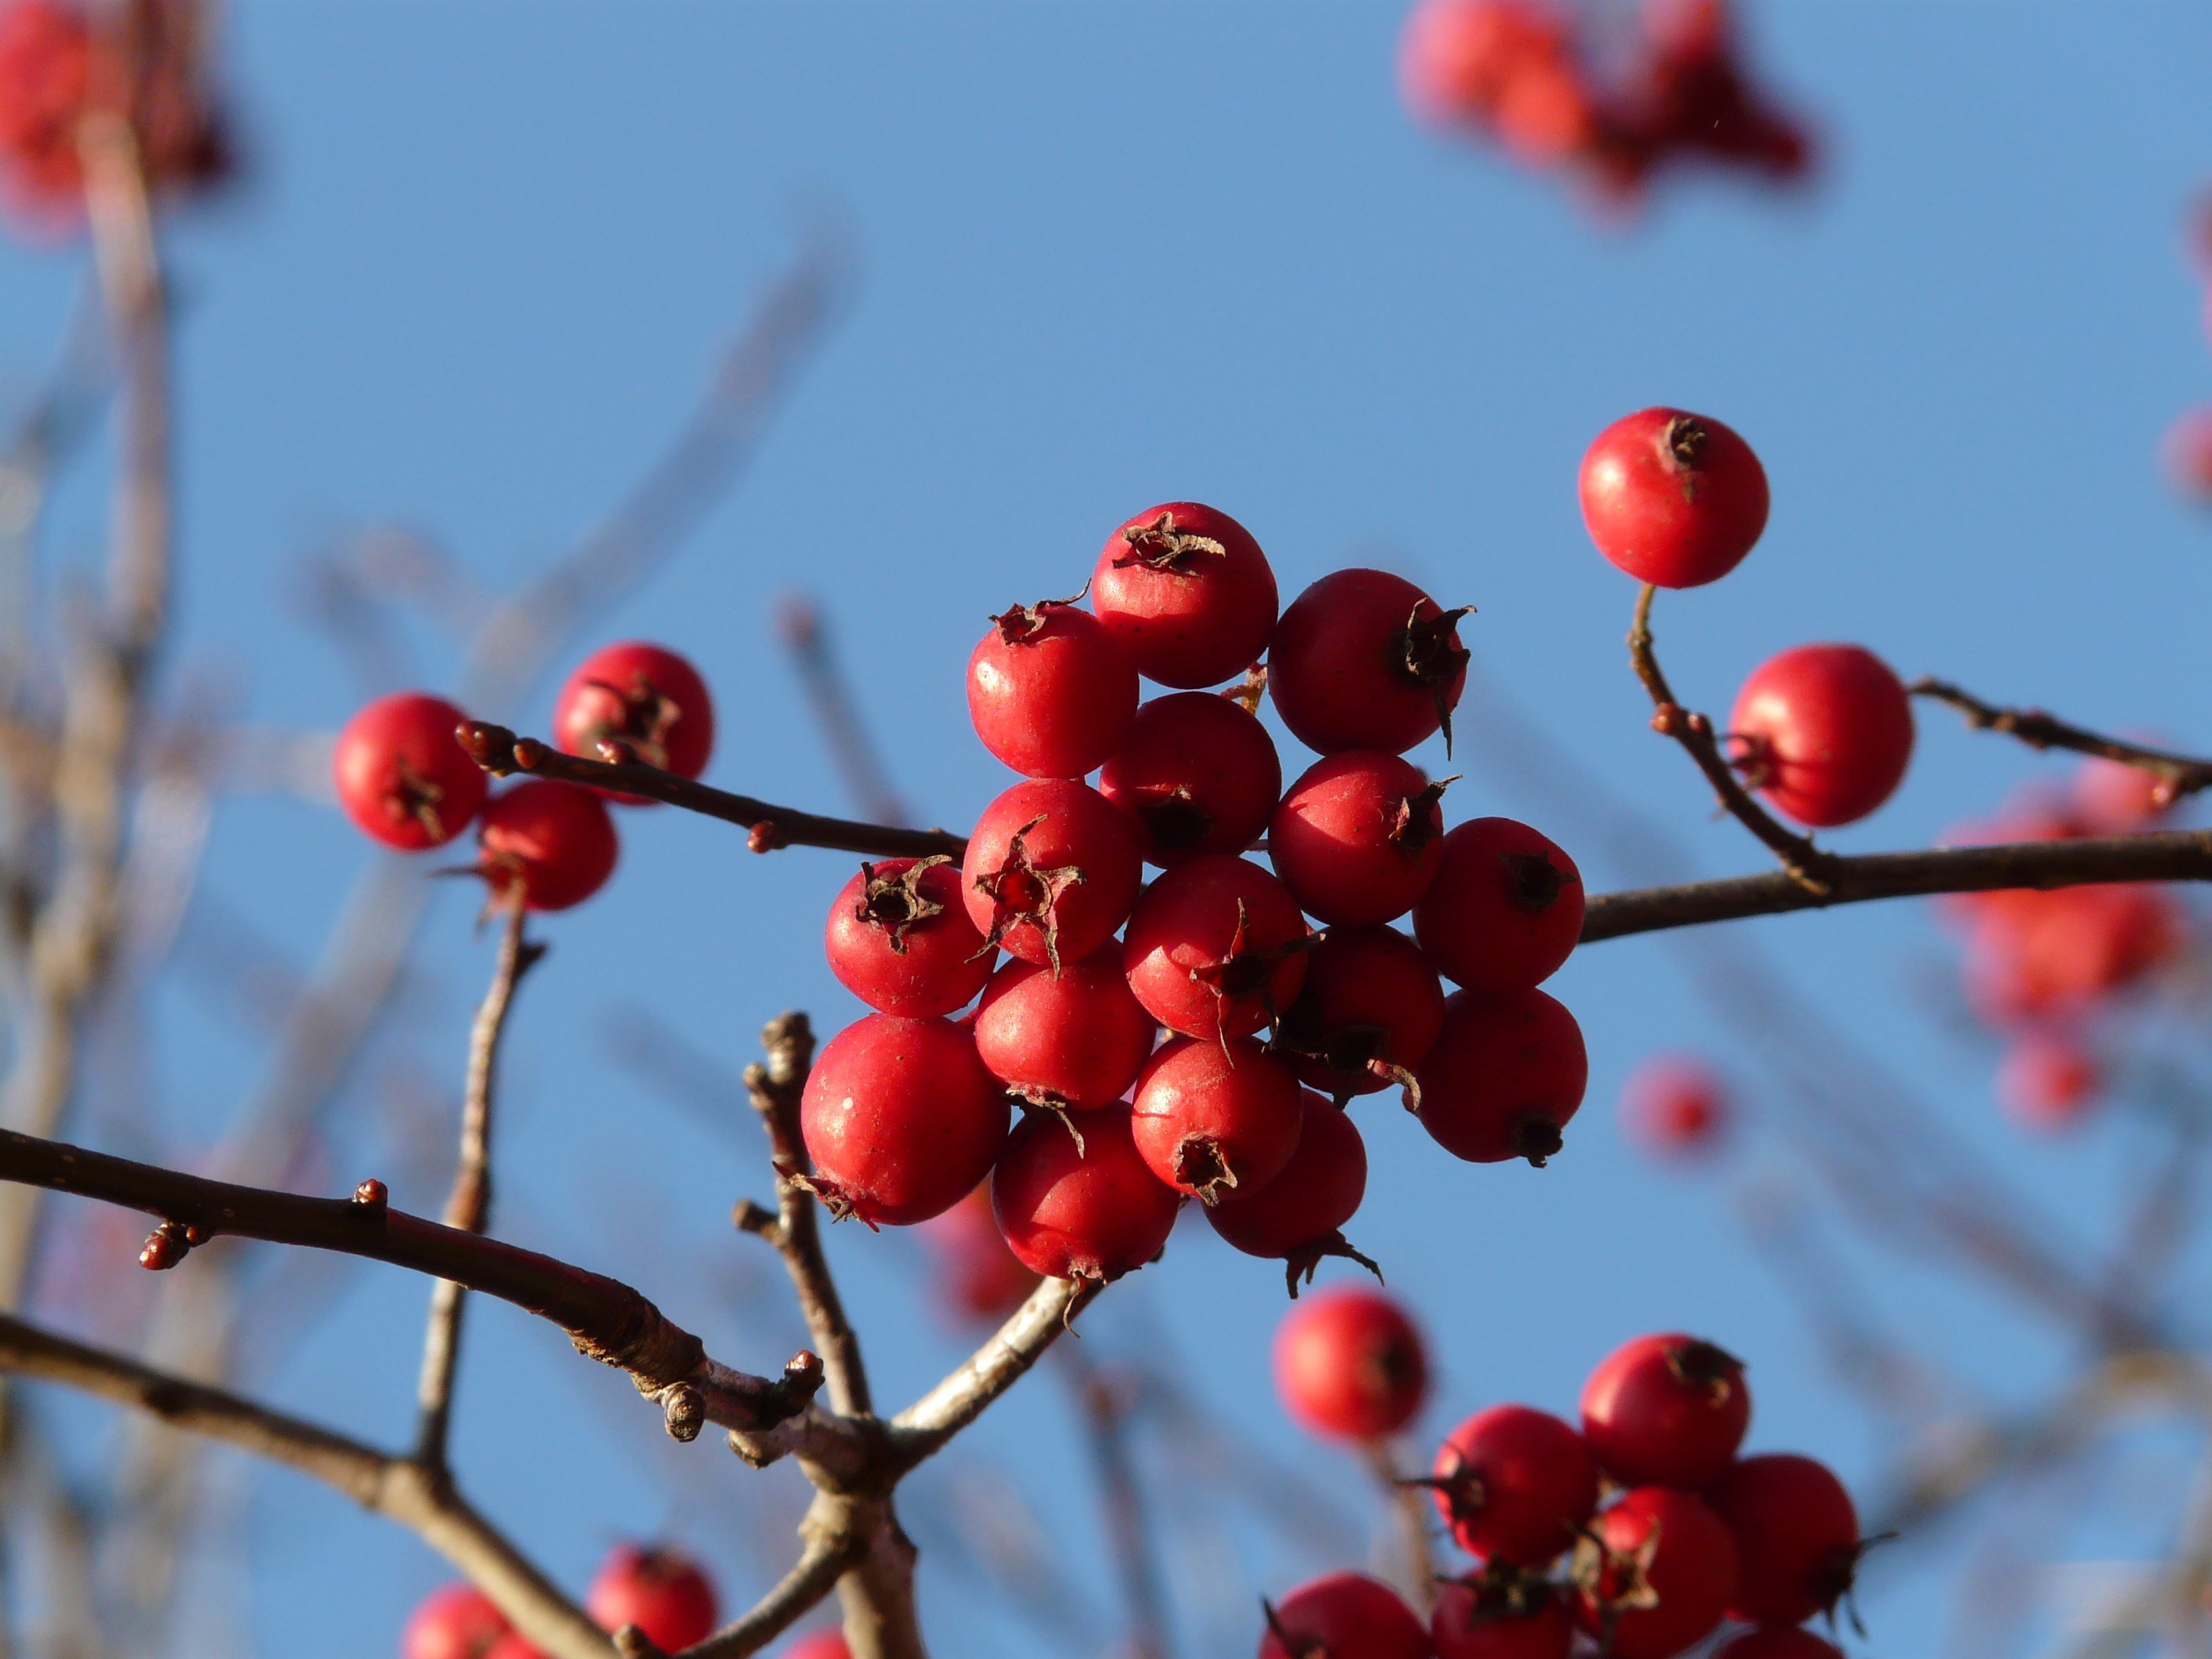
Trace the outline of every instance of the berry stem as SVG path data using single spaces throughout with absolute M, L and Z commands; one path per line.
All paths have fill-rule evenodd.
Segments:
M 2159 793 L 2164 805 L 2212 787 L 2212 763 L 2106 736 L 2065 721 L 2039 709 L 2004 707 L 1988 703 L 1954 684 L 1926 676 L 1907 686 L 1910 694 L 1948 705 L 1961 714 L 1971 728 L 2008 735 L 2038 750 L 2061 749 L 2132 766 L 2159 780 L 2166 787 Z

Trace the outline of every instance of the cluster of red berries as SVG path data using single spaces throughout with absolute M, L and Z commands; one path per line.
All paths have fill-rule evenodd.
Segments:
M 543 779 L 528 779 L 491 794 L 487 774 L 464 748 L 459 734 L 467 718 L 450 702 L 422 692 L 405 692 L 380 698 L 361 709 L 340 732 L 333 754 L 333 782 L 341 804 L 361 830 L 390 848 L 411 853 L 446 845 L 475 823 L 479 851 L 476 866 L 497 904 L 518 900 L 534 911 L 564 910 L 592 896 L 613 873 L 619 842 L 607 805 L 652 805 L 647 799 Z M 663 647 L 629 641 L 605 647 L 581 663 L 561 690 L 552 721 L 556 743 L 567 752 L 595 759 L 641 762 L 690 779 L 702 772 L 714 746 L 714 712 L 705 681 L 686 659 Z
M 629 1625 L 638 1626 L 663 1652 L 674 1653 L 707 1638 L 718 1623 L 718 1598 L 711 1582 L 697 1565 L 668 1547 L 623 1545 L 615 1547 L 588 1588 L 585 1609 L 593 1620 L 611 1633 Z M 510 1627 L 507 1620 L 483 1592 L 467 1583 L 441 1587 L 418 1605 L 402 1632 L 400 1659 L 543 1659 L 542 1651 Z M 813 1659 L 830 1659 L 827 1651 L 815 1655 Z
M 835 1212 L 880 1226 L 939 1217 L 990 1175 L 997 1224 L 1020 1263 L 1042 1275 L 1111 1279 L 1158 1256 L 1185 1198 L 1195 1196 L 1229 1243 L 1308 1274 L 1324 1254 L 1353 1254 L 1340 1233 L 1364 1195 L 1367 1158 L 1345 1102 L 1395 1085 L 1437 1141 L 1472 1162 L 1549 1157 L 1583 1097 L 1588 1063 L 1572 1015 L 1539 989 L 1577 943 L 1584 902 L 1575 863 L 1535 830 L 1494 817 L 1443 830 L 1443 790 L 1401 753 L 1448 726 L 1466 677 L 1459 618 L 1398 575 L 1357 568 L 1327 575 L 1280 613 L 1270 563 L 1246 528 L 1211 507 L 1174 501 L 1135 515 L 1109 535 L 1088 586 L 1091 605 L 1049 600 L 1004 611 L 970 656 L 967 694 L 977 736 L 1024 778 L 984 809 L 957 869 L 947 856 L 864 864 L 830 905 L 824 949 L 836 977 L 874 1010 L 825 1044 L 805 1091 L 801 1120 L 819 1194 Z M 1286 727 L 1322 757 L 1285 788 L 1276 744 L 1255 713 L 1264 684 Z M 1170 690 L 1139 705 L 1140 676 Z M 1265 838 L 1273 871 L 1246 855 Z M 1010 1100 L 1028 1109 L 1009 1133 Z M 1389 925 L 1411 912 L 1413 939 Z
M 205 18 L 198 0 L 136 0 L 97 10 L 64 0 L 9 0 L 0 10 L 0 203 L 34 232 L 73 227 L 82 216 L 84 181 L 78 138 L 87 117 L 103 109 L 127 112 L 149 185 L 158 191 L 203 185 L 222 178 L 232 162 L 226 135 L 204 82 L 202 58 Z
M 1415 114 L 1440 125 L 1493 138 L 1528 167 L 1570 171 L 1613 201 L 1634 199 L 1662 167 L 1690 160 L 1747 169 L 1782 182 L 1800 179 L 1810 170 L 1811 145 L 1803 127 L 1756 92 L 1739 62 L 1737 41 L 1726 0 L 1647 0 L 1624 52 L 1593 52 L 1573 8 L 1559 0 L 1422 0 L 1408 19 L 1401 43 L 1400 73 L 1402 93 Z M 1624 63 L 1620 73 L 1600 73 L 1595 61 L 1605 55 Z
M 1582 1390 L 1580 1429 L 1534 1407 L 1507 1404 L 1475 1413 L 1444 1438 L 1425 1485 L 1455 1541 L 1480 1565 L 1444 1583 L 1427 1625 L 1390 1589 L 1358 1574 L 1338 1573 L 1306 1583 L 1269 1608 L 1259 1659 L 1566 1659 L 1578 1630 L 1618 1659 L 1672 1659 L 1731 1620 L 1750 1626 L 1719 1650 L 1729 1659 L 1837 1659 L 1834 1647 L 1800 1626 L 1833 1610 L 1849 1592 L 1864 1544 L 1849 1492 L 1822 1463 L 1792 1454 L 1738 1455 L 1752 1409 L 1741 1363 L 1712 1344 L 1674 1333 L 1638 1337 L 1601 1361 Z M 1407 1427 L 1423 1404 L 1427 1371 L 1418 1334 L 1395 1304 L 1369 1291 L 1338 1291 L 1291 1313 L 1277 1338 L 1276 1375 L 1287 1407 L 1306 1426 L 1331 1437 L 1373 1446 Z

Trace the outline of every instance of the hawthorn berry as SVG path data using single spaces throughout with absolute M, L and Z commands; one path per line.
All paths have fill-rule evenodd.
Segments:
M 1169 867 L 1204 854 L 1241 854 L 1265 831 L 1281 789 L 1281 765 L 1273 740 L 1258 719 L 1230 696 L 1195 690 L 1142 703 L 1122 746 L 1103 764 L 1097 787 L 1110 800 L 1135 817 L 1145 829 L 1147 861 Z
M 2041 1131 L 2061 1130 L 2077 1123 L 2094 1101 L 2103 1082 L 2095 1058 L 2075 1039 L 2045 1032 L 2029 1032 L 2015 1041 L 2007 1053 L 1997 1075 L 1999 1097 L 2008 1116 L 2020 1127 Z
M 1729 720 L 1729 738 L 1741 748 L 1733 763 L 1777 811 L 1809 827 L 1837 827 L 1864 818 L 1887 800 L 1905 774 L 1914 744 L 1914 726 L 1908 695 L 1895 674 L 1879 658 L 1855 645 L 1812 644 L 1782 652 L 1754 670 L 1740 691 Z
M 1316 1436 L 1367 1443 L 1380 1442 L 1406 1428 L 1417 1416 L 1426 1398 L 1429 1379 L 1424 1341 L 1407 1314 L 1392 1298 L 1370 1290 L 1351 1287 L 1322 1291 L 1292 1309 L 1279 1327 L 1272 1355 L 1277 1390 L 1288 1413 Z
M 359 710 L 340 732 L 333 750 L 332 775 L 337 799 L 356 825 L 374 839 L 402 851 L 419 851 L 447 843 L 463 833 L 482 808 L 489 787 L 487 775 L 461 747 L 454 733 L 465 716 L 448 702 L 422 693 L 399 693 L 375 700 Z
M 566 753 L 600 760 L 600 744 L 615 743 L 642 763 L 692 780 L 701 776 L 711 755 L 715 732 L 712 699 L 703 679 L 686 659 L 663 647 L 632 641 L 605 647 L 586 659 L 569 677 L 556 699 L 552 725 L 554 741 Z M 614 791 L 602 791 L 606 799 L 627 805 L 655 805 L 649 798 Z
M 1164 1249 L 1182 1200 L 1179 1194 L 1159 1181 L 1134 1145 L 1130 1109 L 1116 1105 L 1068 1111 L 1064 1122 L 1048 1114 L 1030 1114 L 1016 1125 L 998 1158 L 992 1181 L 992 1207 L 1007 1245 L 1024 1265 L 1044 1277 L 1110 1281 L 1156 1259 Z
M 1583 1437 L 1606 1474 L 1623 1485 L 1705 1489 L 1726 1474 L 1748 1425 L 1752 1405 L 1741 1362 L 1712 1343 L 1678 1334 L 1642 1335 L 1621 1346 L 1598 1364 L 1586 1382 L 1580 1401 Z
M 1211 1205 L 1235 1191 L 1258 1192 L 1285 1168 L 1297 1147 L 1303 1121 L 1302 1091 L 1292 1072 L 1250 1041 L 1183 1036 L 1169 1040 L 1148 1061 L 1139 1080 L 1133 1108 L 1132 1132 L 1138 1151 L 1155 1176 L 1175 1188 Z
M 1735 1543 L 1728 1528 L 1700 1498 L 1687 1492 L 1656 1486 L 1635 1486 L 1595 1519 L 1576 1556 L 1577 1620 L 1585 1632 L 1600 1638 L 1617 1659 L 1671 1659 L 1717 1627 L 1736 1589 L 1738 1569 Z
M 1437 974 L 1422 951 L 1401 933 L 1387 927 L 1331 928 L 1307 952 L 1304 988 L 1282 1017 L 1273 1045 L 1307 1085 L 1339 1097 L 1377 1091 L 1392 1085 L 1414 1088 L 1413 1070 L 1426 1057 L 1443 1022 L 1446 1000 Z
M 991 976 L 993 955 L 969 916 L 961 891 L 960 873 L 945 854 L 926 859 L 896 859 L 862 866 L 832 902 L 825 927 L 824 948 L 829 964 L 840 982 L 874 1009 L 902 1017 L 921 1018 L 950 1014 L 974 1000 Z
M 801 1103 L 801 1131 L 815 1170 L 811 1188 L 836 1217 L 854 1216 L 872 1226 L 911 1224 L 946 1212 L 989 1173 L 1006 1134 L 1010 1108 L 1000 1085 L 982 1064 L 971 1032 L 947 1021 L 870 1014 L 844 1029 L 823 1048 L 805 1085 Z
M 2142 768 L 2092 756 L 2078 769 L 2072 781 L 2070 803 L 2089 835 L 2120 835 L 2142 830 L 2164 815 L 2172 805 L 2172 785 Z
M 1270 647 L 1268 690 L 1285 724 L 1299 740 L 1323 755 L 1354 749 L 1402 753 L 1443 727 L 1449 746 L 1449 719 L 1463 690 L 1469 653 L 1460 643 L 1455 623 L 1471 607 L 1445 611 L 1413 584 L 1390 573 L 1354 567 L 1335 572 L 1316 581 L 1283 614 Z
M 1563 60 L 1565 43 L 1559 21 L 1523 0 L 1425 0 L 1410 14 L 1401 36 L 1398 62 L 1400 87 L 1406 102 L 1418 114 L 1439 124 L 1480 123 L 1496 116 L 1503 101 L 1534 66 Z
M 1571 1426 L 1549 1413 L 1521 1405 L 1500 1405 L 1468 1417 L 1446 1437 L 1437 1455 L 1431 1479 L 1438 1510 L 1461 1547 L 1486 1561 L 1539 1567 L 1570 1548 L 1598 1503 L 1598 1468 L 1588 1445 Z
M 1276 871 L 1305 911 L 1327 924 L 1358 926 L 1381 924 L 1406 914 L 1429 887 L 1443 854 L 1443 783 L 1431 784 L 1421 770 L 1392 753 L 1352 750 L 1326 756 L 1295 781 L 1271 817 L 1268 854 Z
M 1759 458 L 1738 434 L 1718 421 L 1674 409 L 1656 406 L 1627 416 L 1608 426 L 1590 445 L 1581 465 L 1579 488 L 1583 522 L 1606 559 L 1638 580 L 1674 589 L 1700 586 L 1724 577 L 1748 554 L 1765 528 L 1769 511 L 1769 486 Z
M 483 1659 L 547 1659 L 547 1655 L 520 1632 L 511 1631 L 500 1638 L 484 1655 Z
M 1740 1459 L 1705 1495 L 1707 1502 L 1734 1536 L 1741 1565 L 1736 1591 L 1728 1607 L 1729 1617 L 1751 1624 L 1795 1625 L 1832 1610 L 1851 1589 L 1862 1549 L 1856 1510 L 1844 1486 L 1824 1464 L 1795 1454 L 1765 1454 Z
M 1091 600 L 1101 623 L 1125 647 L 1141 674 L 1174 689 L 1211 686 L 1237 675 L 1261 659 L 1277 620 L 1279 593 L 1273 571 L 1257 543 L 1240 523 L 1214 508 L 1194 502 L 1170 502 L 1147 509 L 1122 524 L 1108 538 L 1091 580 Z
M 1340 1230 L 1358 1210 L 1365 1193 L 1368 1164 L 1363 1139 L 1347 1114 L 1322 1096 L 1309 1091 L 1303 1094 L 1300 1138 L 1288 1164 L 1255 1192 L 1231 1191 L 1206 1208 L 1206 1219 L 1221 1238 L 1244 1255 L 1285 1261 L 1289 1294 L 1296 1299 L 1301 1278 L 1309 1285 L 1322 1259 L 1333 1255 L 1351 1258 L 1380 1275 L 1373 1262 L 1350 1246 Z
M 1395 1591 L 1376 1579 L 1354 1572 L 1337 1572 L 1306 1583 L 1276 1603 L 1265 1606 L 1266 1626 L 1258 1648 L 1258 1659 L 1434 1659 L 1428 1630 Z
M 1135 716 L 1139 694 L 1137 670 L 1126 647 L 1097 617 L 1066 601 L 1047 601 L 1014 607 L 992 618 L 994 629 L 976 645 L 968 665 L 967 693 L 972 724 L 987 750 L 1008 767 L 1035 778 L 1079 778 L 1096 769 L 1122 744 Z
M 1586 907 L 1582 880 L 1575 861 L 1539 831 L 1510 818 L 1491 816 L 1461 824 L 1442 838 L 1434 878 L 1413 904 L 1414 937 L 1439 972 L 1468 990 L 1501 994 L 1532 988 L 1562 966 L 1579 939 Z
M 828 1630 L 816 1632 L 801 1639 L 784 1651 L 783 1659 L 851 1659 L 849 1646 L 840 1631 Z
M 1967 961 L 1967 992 L 1977 1012 L 1999 1025 L 2072 1014 L 2140 980 L 2175 957 L 2185 940 L 2185 919 L 2174 896 L 2162 889 L 2138 884 L 1986 895 L 1978 911 Z
M 1845 1659 L 1840 1648 L 1809 1631 L 1793 1626 L 1768 1626 L 1743 1632 L 1717 1648 L 1712 1659 Z
M 1714 1073 L 1697 1061 L 1674 1056 L 1658 1056 L 1639 1066 L 1626 1082 L 1622 1098 L 1623 1116 L 1632 1134 L 1654 1153 L 1670 1158 L 1692 1157 L 1709 1152 L 1725 1133 L 1730 1115 L 1725 1091 Z
M 1000 968 L 985 990 L 973 1025 L 975 1042 L 983 1062 L 1007 1089 L 1040 1107 L 1103 1107 L 1120 1101 L 1140 1073 L 1158 1035 L 1154 1021 L 1133 995 L 1121 968 L 1120 949 L 1110 941 L 1090 957 L 1064 965 L 1057 975 L 1041 965 L 1014 960 Z
M 1036 780 L 1018 784 L 998 797 L 984 811 L 969 838 L 962 868 L 963 894 L 970 919 L 987 941 L 1025 961 L 1058 967 L 1088 956 L 1107 942 L 1129 915 L 1141 883 L 1140 836 L 1135 820 L 1087 786 L 1072 780 Z
M 1489 1163 L 1522 1158 L 1540 1167 L 1561 1148 L 1561 1131 L 1579 1108 L 1588 1082 L 1588 1060 L 1580 1028 L 1570 1012 L 1542 991 L 1532 990 L 1493 998 L 1463 990 L 1446 999 L 1444 1020 L 1434 1044 L 1415 1072 L 1419 1097 L 1413 1109 L 1431 1136 L 1452 1154 L 1469 1162 Z
M 1440 1582 L 1430 1626 L 1437 1659 L 1566 1659 L 1572 1642 L 1572 1624 L 1560 1590 L 1542 1573 L 1498 1561 L 1466 1576 Z
M 997 1322 L 1012 1312 L 1035 1288 L 1038 1276 L 1012 1253 L 994 1217 L 989 1183 L 976 1187 L 958 1203 L 917 1229 L 936 1268 L 932 1285 L 959 1318 Z
M 605 805 L 593 791 L 565 783 L 533 778 L 508 787 L 483 806 L 478 827 L 479 870 L 497 902 L 519 890 L 528 909 L 556 912 L 575 906 L 599 890 L 613 873 L 619 854 L 618 837 Z
M 402 1659 L 483 1659 L 509 1628 L 507 1619 L 483 1592 L 469 1583 L 456 1583 L 440 1587 L 419 1603 L 404 1627 L 400 1645 Z
M 2175 492 L 2199 503 L 2212 501 L 2212 408 L 2201 407 L 2184 411 L 2170 426 L 2160 445 L 2161 460 Z
M 1126 931 L 1122 961 L 1130 988 L 1142 1006 L 1164 1025 L 1188 1036 L 1225 1039 L 1256 1032 L 1293 1000 L 1304 981 L 1310 932 L 1297 902 L 1279 878 L 1248 860 L 1210 854 L 1175 866 L 1156 879 L 1137 901 Z
M 613 1548 L 588 1588 L 586 1609 L 594 1621 L 611 1632 L 634 1624 L 665 1653 L 673 1653 L 702 1640 L 716 1627 L 718 1607 L 714 1589 L 699 1565 L 672 1549 L 621 1544 Z

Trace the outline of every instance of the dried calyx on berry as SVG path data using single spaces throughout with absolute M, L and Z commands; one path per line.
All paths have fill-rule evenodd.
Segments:
M 1217 558 L 1226 557 L 1227 550 L 1222 541 L 1176 529 L 1172 512 L 1164 509 L 1151 522 L 1123 527 L 1120 533 L 1129 550 L 1113 560 L 1114 568 L 1123 568 L 1141 565 L 1150 569 L 1181 574 L 1188 573 L 1194 563 L 1209 556 Z
M 1668 1347 L 1665 1357 L 1668 1370 L 1679 1382 L 1704 1389 L 1716 1405 L 1725 1404 L 1742 1384 L 1745 1363 L 1715 1343 L 1701 1339 L 1694 1339 Z
M 1455 630 L 1458 620 L 1476 611 L 1472 605 L 1441 611 L 1425 618 L 1418 605 L 1390 642 L 1390 664 L 1393 673 L 1408 684 L 1431 694 L 1448 756 L 1453 751 L 1452 711 L 1459 680 L 1471 660 L 1471 652 L 1458 641 Z
M 929 870 L 952 863 L 949 855 L 939 854 L 912 860 L 891 877 L 878 876 L 878 871 L 888 866 L 862 863 L 863 890 L 854 913 L 857 920 L 884 927 L 890 947 L 896 954 L 906 954 L 908 933 L 919 923 L 943 913 L 945 907 L 920 891 L 920 884 Z
M 991 902 L 991 919 L 979 957 L 1000 948 L 1008 930 L 1024 921 L 1036 926 L 1042 934 L 1050 966 L 1056 975 L 1060 970 L 1058 906 L 1062 894 L 1086 881 L 1085 870 L 1076 864 L 1042 869 L 1032 863 L 1025 839 L 1044 822 L 1044 814 L 1030 819 L 1010 838 L 1005 860 L 997 868 L 978 873 L 973 886 Z
M 997 630 L 1000 639 L 1006 644 L 1016 645 L 1031 641 L 1045 630 L 1055 612 L 1066 611 L 1079 604 L 1088 592 L 1088 582 L 1082 590 L 1066 598 L 1042 599 L 1032 604 L 1016 605 L 988 617 Z

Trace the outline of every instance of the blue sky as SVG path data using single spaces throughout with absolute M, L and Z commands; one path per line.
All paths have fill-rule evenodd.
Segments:
M 1632 229 L 1599 229 L 1550 183 L 1413 130 L 1391 87 L 1395 4 L 428 4 L 243 0 L 228 16 L 228 59 L 255 164 L 251 189 L 179 228 L 184 604 L 173 674 L 211 673 L 254 721 L 335 727 L 359 691 L 295 603 L 302 550 L 379 521 L 422 528 L 489 584 L 517 580 L 594 521 L 656 453 L 813 204 L 836 204 L 861 251 L 857 296 L 737 489 L 665 574 L 583 642 L 647 635 L 690 654 L 721 698 L 716 782 L 808 805 L 842 802 L 769 628 L 776 594 L 817 592 L 900 786 L 926 818 L 960 826 L 1007 780 L 966 729 L 961 668 L 988 611 L 1078 586 L 1109 528 L 1155 500 L 1212 501 L 1253 528 L 1291 592 L 1345 562 L 1386 562 L 1479 611 L 1465 637 L 1564 763 L 1597 772 L 1717 874 L 1759 865 L 1644 712 L 1620 646 L 1633 591 L 1583 538 L 1572 487 L 1583 445 L 1613 416 L 1662 400 L 1720 415 L 1762 452 L 1776 503 L 1764 544 L 1728 582 L 1661 605 L 1661 648 L 1682 695 L 1713 708 L 1770 652 L 1809 638 L 1860 641 L 1899 666 L 2202 746 L 2207 533 L 2156 474 L 2157 435 L 2212 380 L 2179 220 L 2212 155 L 2203 92 L 2212 20 L 2198 7 L 1799 0 L 1753 12 L 1756 56 L 1820 123 L 1831 167 L 1804 200 L 1702 180 L 1664 191 Z M 1589 1036 L 1591 1103 L 1546 1171 L 1456 1165 L 1407 1122 L 1370 1109 L 1371 1200 L 1353 1234 L 1428 1321 L 1444 1378 L 1425 1433 L 1506 1398 L 1568 1410 L 1583 1371 L 1619 1340 L 1665 1326 L 1708 1333 L 1753 1361 L 1758 1446 L 1819 1453 L 1871 1492 L 1883 1450 L 1737 1224 L 1729 1191 L 1796 1179 L 1757 1139 L 1721 1184 L 1653 1171 L 1619 1137 L 1612 1107 L 1626 1068 L 1660 1046 L 1732 1056 L 1734 1040 L 1664 944 L 1626 941 L 1584 952 L 1554 982 Z M 603 899 L 547 925 L 556 954 L 524 993 L 503 1124 L 501 1232 L 631 1277 L 738 1363 L 771 1368 L 796 1341 L 727 1206 L 762 1187 L 748 1121 L 726 1137 L 657 1098 L 607 1053 L 606 1010 L 642 1001 L 732 1067 L 766 1016 L 799 1005 L 828 1030 L 858 1012 L 820 961 L 819 919 L 847 865 L 828 853 L 749 857 L 724 826 L 662 812 L 626 820 L 625 866 Z M 796 1500 L 712 1444 L 667 1449 L 617 1376 L 582 1372 L 556 1334 L 496 1308 L 476 1316 L 457 1431 L 464 1480 L 575 1587 L 615 1536 L 665 1530 L 710 1558 L 737 1599 L 765 1584 Z M 1992 1057 L 1939 1017 L 1947 946 L 1923 908 L 1897 906 L 1756 925 L 1758 943 L 1845 1031 L 1918 1080 L 1946 1126 L 2085 1240 L 2103 1239 L 2154 1136 L 2128 1121 L 2028 1146 L 1996 1118 Z M 1199 1231 L 1097 1310 L 1095 1357 L 1154 1353 L 1272 1454 L 1364 1504 L 1350 1461 L 1297 1438 L 1266 1380 L 1279 1283 Z M 262 1653 L 380 1656 L 440 1565 L 416 1545 L 285 1477 L 246 1486 L 252 1632 Z M 258 799 L 223 810 L 206 888 L 304 958 L 367 853 L 332 812 Z M 2051 1332 L 1951 1273 L 1851 1242 L 1844 1251 L 1913 1341 L 1997 1401 L 2031 1401 L 2069 1359 Z M 371 1269 L 266 1386 L 390 1441 L 404 1432 L 423 1287 Z M 929 1516 L 1011 1480 L 1094 1601 L 1109 1592 L 1060 1395 L 1041 1383 L 1009 1402 L 916 1499 Z M 842 1230 L 836 1240 L 889 1400 L 923 1387 L 962 1349 L 921 1297 L 911 1247 Z M 1905 790 L 1841 848 L 1923 843 L 2038 769 L 2029 757 L 1929 719 Z M 216 1132 L 258 1076 L 255 1043 L 174 986 L 157 1001 L 155 1087 L 185 1144 Z M 464 1016 L 490 959 L 458 890 L 441 897 L 397 1052 L 459 1074 Z M 1968 1558 L 1947 1534 L 1899 1544 L 1864 1603 L 1878 1650 L 1896 1659 L 1946 1652 L 1949 1595 Z M 66 318 L 77 256 L 0 249 L 0 376 L 27 385 Z M 1462 720 L 1458 813 L 1519 811 L 1583 851 L 1480 714 Z M 943 1652 L 1018 1654 L 1032 1638 L 930 1551 L 922 1594 Z M 2171 1501 L 2152 1452 L 2118 1472 L 2119 1516 L 2049 1547 L 2087 1559 L 2137 1552 Z M 1237 1596 L 1328 1565 L 1237 1522 Z M 54 556 L 87 556 L 99 496 L 80 481 L 57 513 Z M 423 681 L 451 676 L 453 646 L 426 627 L 414 639 Z M 1632 878 L 1588 850 L 1594 889 Z

